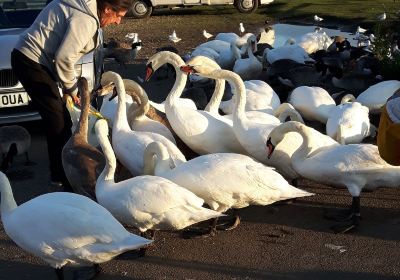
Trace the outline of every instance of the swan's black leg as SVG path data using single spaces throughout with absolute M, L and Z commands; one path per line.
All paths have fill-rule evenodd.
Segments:
M 361 218 L 360 209 L 360 197 L 353 197 L 352 205 L 351 206 L 350 210 L 351 214 L 348 220 L 336 225 L 331 227 L 332 230 L 336 233 L 345 233 L 351 231 L 355 229 L 359 226 Z
M 55 272 L 57 276 L 57 278 L 59 280 L 64 280 L 63 268 L 57 268 L 56 270 L 55 268 Z
M 145 238 L 148 239 L 154 240 L 155 236 L 155 230 L 147 230 L 149 231 L 140 233 L 140 236 Z M 144 257 L 148 248 L 148 246 L 147 246 L 139 249 L 138 253 L 138 257 Z M 150 234 L 147 234 L 148 233 Z
M 83 267 L 79 269 L 74 271 L 73 276 L 73 280 L 89 280 L 93 279 L 101 272 L 101 268 L 99 264 L 94 264 L 93 266 L 87 267 Z
M 28 153 L 29 152 L 25 152 L 26 162 L 25 161 L 25 166 L 31 166 L 36 165 L 36 163 L 30 160 Z
M 13 161 L 14 156 L 17 155 L 17 147 L 15 143 L 11 144 L 8 151 L 6 155 L 3 159 L 1 166 L 1 170 L 4 172 L 7 171 Z

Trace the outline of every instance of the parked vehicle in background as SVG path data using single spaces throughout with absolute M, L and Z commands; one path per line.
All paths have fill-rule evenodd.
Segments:
M 260 5 L 265 5 L 270 3 L 275 0 L 132 0 L 132 5 L 130 10 L 128 14 L 136 18 L 144 18 L 150 16 L 155 8 L 187 7 L 205 5 L 234 5 L 239 12 L 246 13 L 251 13 L 257 10 Z
M 11 52 L 17 42 L 19 35 L 29 27 L 46 4 L 46 0 L 16 1 L 4 1 L 0 0 L 0 44 L 1 48 L 0 55 L 0 124 L 21 122 L 39 120 L 41 115 L 34 109 L 28 95 L 15 75 L 11 67 Z M 102 69 L 103 61 L 100 50 L 96 50 L 80 58 L 75 66 L 75 70 L 77 77 L 82 76 L 88 79 L 90 88 L 98 84 Z

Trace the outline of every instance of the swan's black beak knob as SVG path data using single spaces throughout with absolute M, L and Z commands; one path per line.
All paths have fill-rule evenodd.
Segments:
M 268 150 L 267 155 L 268 159 L 270 159 L 275 148 L 276 147 L 272 144 L 271 139 L 270 137 L 267 141 L 266 145 L 267 147 L 267 152 Z

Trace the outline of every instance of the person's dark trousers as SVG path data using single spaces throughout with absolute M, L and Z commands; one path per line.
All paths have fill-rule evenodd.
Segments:
M 68 111 L 60 95 L 56 80 L 48 69 L 44 66 L 33 61 L 19 51 L 14 49 L 11 55 L 11 62 L 13 71 L 30 97 L 34 105 L 39 112 L 43 121 L 47 139 L 48 152 L 50 163 L 51 180 L 63 183 L 64 187 L 67 192 L 72 190 L 66 178 L 62 164 L 62 150 L 65 144 L 71 136 L 71 130 L 72 122 Z

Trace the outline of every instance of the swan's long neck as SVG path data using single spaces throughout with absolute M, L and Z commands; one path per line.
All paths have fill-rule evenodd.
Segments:
M 225 80 L 221 79 L 216 79 L 215 82 L 215 88 L 212 96 L 210 100 L 205 109 L 205 111 L 207 111 L 214 114 L 218 114 L 218 109 L 222 99 L 225 89 Z
M 297 121 L 304 124 L 304 121 L 300 114 L 294 109 L 292 108 L 288 108 L 279 114 L 279 118 L 280 122 L 285 122 L 286 118 L 289 117 L 291 121 Z
M 17 208 L 17 205 L 13 195 L 12 189 L 9 181 L 5 174 L 1 174 L 0 181 L 1 204 L 0 211 L 1 209 L 1 214 L 2 216 L 10 212 L 14 209 Z
M 305 160 L 312 151 L 312 141 L 310 133 L 310 128 L 309 128 L 303 124 L 295 121 L 291 121 L 283 124 L 278 127 L 279 134 L 282 140 L 285 134 L 289 132 L 295 132 L 299 133 L 302 137 L 303 141 L 301 145 L 294 153 L 292 157 L 293 161 L 297 160 L 301 161 Z
M 104 168 L 100 175 L 98 180 L 114 180 L 114 176 L 116 167 L 116 158 L 110 142 L 108 138 L 108 125 L 106 124 L 107 128 L 103 130 L 106 130 L 100 132 L 96 131 L 97 138 L 100 145 L 104 154 L 106 163 Z M 104 120 L 100 120 L 97 122 L 101 121 L 102 122 L 107 122 Z
M 89 99 L 90 99 L 88 90 L 84 90 L 82 94 L 82 105 L 79 122 L 78 121 L 77 127 L 74 133 L 78 135 L 84 139 L 87 143 L 88 127 L 89 108 L 90 104 Z
M 122 78 L 118 75 L 117 74 L 114 81 L 116 92 L 117 90 L 118 98 L 118 104 L 115 119 L 114 124 L 117 129 L 130 129 L 129 126 L 127 118 L 126 109 L 126 93 Z
M 184 61 L 178 56 L 176 55 L 170 56 L 172 55 L 166 55 L 162 57 L 162 59 L 161 64 L 165 64 L 167 63 L 171 64 L 174 68 L 176 73 L 176 79 L 174 84 L 170 92 L 167 97 L 165 102 L 166 106 L 172 107 L 173 105 L 177 103 L 178 99 L 181 95 L 186 85 L 187 79 L 187 75 L 183 73 L 180 69 L 181 66 L 185 65 Z
M 135 107 L 131 105 L 128 110 L 128 118 L 129 120 L 133 120 L 138 119 L 144 117 L 147 112 L 149 111 L 150 107 L 148 96 L 142 87 L 138 85 L 133 91 L 129 90 L 128 89 L 128 94 L 133 97 L 133 93 L 134 91 L 140 101 L 140 103 L 139 107 Z
M 171 170 L 169 163 L 170 163 L 170 156 L 165 146 L 159 142 L 152 142 L 146 147 L 144 155 L 144 174 L 151 175 L 157 175 L 164 172 Z

